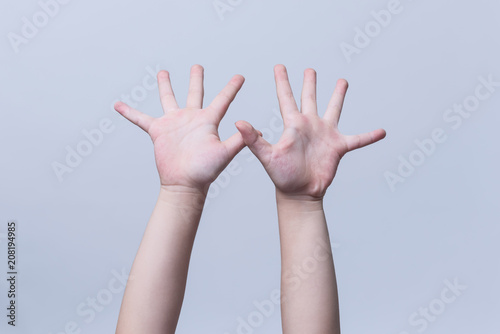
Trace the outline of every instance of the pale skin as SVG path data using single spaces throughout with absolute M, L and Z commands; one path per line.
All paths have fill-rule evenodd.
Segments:
M 296 105 L 289 83 L 285 67 L 281 64 L 274 67 L 278 98 L 285 128 L 279 142 L 273 146 L 263 139 L 260 132 L 243 120 L 236 123 L 238 132 L 223 142 L 218 135 L 218 126 L 245 79 L 237 74 L 208 106 L 203 109 L 203 68 L 197 64 L 191 68 L 189 91 L 185 109 L 179 108 L 172 89 L 168 72 L 162 70 L 158 74 L 159 92 L 164 115 L 158 118 L 151 117 L 119 102 L 114 106 L 118 112 L 148 133 L 153 141 L 156 163 L 160 180 L 160 193 L 132 267 L 122 303 L 116 333 L 174 333 L 183 301 L 190 256 L 201 214 L 209 186 L 242 148 L 247 145 L 262 163 L 275 185 L 279 220 L 282 266 L 282 321 L 284 333 L 340 333 L 337 288 L 327 226 L 323 209 L 323 198 L 334 177 L 340 160 L 346 152 L 371 144 L 385 137 L 385 131 L 381 129 L 355 136 L 341 134 L 337 127 L 347 87 L 346 80 L 339 80 L 324 116 L 318 117 L 316 102 L 316 73 L 311 68 L 305 71 L 300 111 Z M 305 259 L 318 255 L 318 240 L 323 240 L 323 255 L 317 258 L 315 269 L 300 277 L 299 284 L 288 277 L 297 265 L 303 264 Z
M 116 333 L 174 333 L 182 305 L 191 251 L 209 186 L 234 157 L 245 145 L 239 132 L 222 142 L 218 135 L 218 125 L 245 80 L 242 76 L 236 75 L 207 107 L 203 109 L 203 69 L 200 65 L 192 67 L 186 108 L 179 108 L 172 89 L 168 71 L 158 72 L 159 93 L 164 115 L 156 119 L 136 110 L 121 102 L 115 104 L 115 110 L 148 133 L 154 144 L 155 158 L 160 180 L 160 190 L 157 203 L 149 221 L 132 267 L 122 303 L 117 326 Z
M 281 250 L 282 273 L 281 282 L 281 311 L 283 332 L 287 334 L 318 333 L 340 333 L 339 311 L 336 281 L 328 230 L 323 208 L 323 198 L 328 187 L 332 182 L 341 158 L 348 152 L 373 143 L 385 137 L 385 131 L 381 129 L 358 135 L 342 135 L 338 129 L 338 123 L 348 85 L 346 80 L 342 79 L 338 81 L 323 117 L 318 116 L 316 98 L 316 72 L 312 69 L 305 70 L 301 101 L 301 110 L 297 106 L 289 82 L 286 68 L 282 65 L 277 65 L 274 69 L 277 93 L 284 124 L 283 134 L 275 146 L 268 143 L 248 122 L 240 121 L 235 124 L 243 137 L 246 144 L 261 162 L 275 185 L 278 213 Z M 304 267 L 294 280 L 290 279 L 289 273 L 294 272 L 294 267 Z M 318 255 L 319 244 L 323 245 L 323 252 L 331 256 Z

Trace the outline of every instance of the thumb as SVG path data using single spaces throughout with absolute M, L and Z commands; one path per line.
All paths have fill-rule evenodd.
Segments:
M 272 151 L 272 145 L 263 138 L 261 132 L 256 130 L 251 124 L 245 121 L 239 121 L 235 123 L 235 124 L 243 139 L 245 143 L 254 154 L 261 162 L 264 166 L 267 165 L 270 159 Z
M 373 131 L 361 134 L 355 135 L 349 135 L 345 136 L 346 141 L 348 149 L 348 152 L 357 149 L 374 143 L 386 137 L 386 131 L 383 129 L 378 129 Z
M 148 132 L 149 128 L 153 122 L 154 118 L 135 109 L 120 101 L 119 101 L 114 104 L 114 109 L 131 122 L 143 129 L 144 131 Z

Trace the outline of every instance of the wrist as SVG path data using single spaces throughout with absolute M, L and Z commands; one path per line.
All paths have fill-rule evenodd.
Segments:
M 295 194 L 284 193 L 277 189 L 276 190 L 276 198 L 277 204 L 279 208 L 284 208 L 290 212 L 302 212 L 323 211 L 323 197 L 309 196 L 311 195 Z
M 159 202 L 160 202 L 174 206 L 177 208 L 198 210 L 201 211 L 204 205 L 206 197 L 206 193 L 199 189 L 185 186 L 177 185 L 161 185 L 160 189 L 159 198 Z

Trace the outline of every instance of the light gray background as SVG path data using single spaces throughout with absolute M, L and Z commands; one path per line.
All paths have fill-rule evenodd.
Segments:
M 487 98 L 457 130 L 442 119 L 446 110 L 473 94 L 481 76 L 500 80 L 498 36 L 500 3 L 489 1 L 401 0 L 402 11 L 349 62 L 339 48 L 342 42 L 353 44 L 356 26 L 362 28 L 373 19 L 369 12 L 385 9 L 390 1 L 231 1 L 233 10 L 218 16 L 212 1 L 72 1 L 60 6 L 59 10 L 16 54 L 8 38 L 9 33 L 21 34 L 23 16 L 29 20 L 42 9 L 37 1 L 2 1 L 0 5 L 1 56 L 0 127 L 2 163 L 0 177 L 0 231 L 2 276 L 6 273 L 5 231 L 8 219 L 18 220 L 19 290 L 17 328 L 6 326 L 6 280 L 0 280 L 1 333 L 63 333 L 67 323 L 75 321 L 83 333 L 114 333 L 122 295 L 120 291 L 89 323 L 75 311 L 80 303 L 105 293 L 114 271 L 129 271 L 158 192 L 158 181 L 150 138 L 138 128 L 120 119 L 111 106 L 121 95 L 139 91 L 148 66 L 169 70 L 180 105 L 186 100 L 189 67 L 196 63 L 204 65 L 207 104 L 235 73 L 243 74 L 247 80 L 219 128 L 223 140 L 235 132 L 234 122 L 243 118 L 261 129 L 275 128 L 277 104 L 272 69 L 278 62 L 287 65 L 294 90 L 298 98 L 304 69 L 311 67 L 317 69 L 319 107 L 324 110 L 338 78 L 345 77 L 351 83 L 341 121 L 341 130 L 348 135 L 385 127 L 388 138 L 372 146 L 348 154 L 341 162 L 337 176 L 325 199 L 339 286 L 342 329 L 344 333 L 416 334 L 421 327 L 410 324 L 408 317 L 439 298 L 447 280 L 456 280 L 468 288 L 429 325 L 425 333 L 498 333 L 500 305 L 498 174 L 498 134 L 500 89 Z M 212 190 L 197 236 L 178 333 L 236 333 L 237 317 L 246 318 L 255 308 L 253 302 L 268 299 L 271 291 L 279 287 L 280 259 L 273 186 L 259 163 L 243 152 L 236 157 L 240 172 Z M 392 192 L 384 176 L 385 171 L 397 172 L 400 155 L 406 158 L 418 148 L 413 141 L 428 138 L 434 128 L 442 128 L 448 139 Z M 65 161 L 67 144 L 73 149 L 86 138 L 81 131 L 95 129 L 105 117 L 111 120 L 114 128 L 60 183 L 51 164 Z M 156 87 L 137 105 L 140 110 L 159 117 L 161 112 Z M 278 333 L 281 325 L 277 310 L 253 333 Z M 267 138 L 276 143 L 280 132 L 268 132 Z

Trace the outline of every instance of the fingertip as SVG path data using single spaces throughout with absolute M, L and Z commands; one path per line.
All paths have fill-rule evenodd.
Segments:
M 169 72 L 165 70 L 160 70 L 157 74 L 157 79 L 168 79 L 169 77 Z
M 126 104 L 120 101 L 118 101 L 114 104 L 114 108 L 117 112 L 122 113 L 127 106 Z
M 380 128 L 380 129 L 375 130 L 371 133 L 372 143 L 378 142 L 386 137 L 386 132 L 384 129 Z
M 287 81 L 288 79 L 288 75 L 287 70 L 285 66 L 281 64 L 275 66 L 275 70 L 274 72 L 275 76 L 275 80 L 280 81 Z
M 247 122 L 242 120 L 238 120 L 240 121 L 235 122 L 235 125 L 240 132 L 243 131 L 249 130 L 253 127 Z
M 339 80 L 338 78 L 337 84 L 338 86 L 343 88 L 346 89 L 350 86 L 349 85 L 348 81 L 344 78 L 340 78 Z
M 386 130 L 381 128 L 380 130 L 379 128 L 380 138 L 380 139 L 384 139 L 385 138 L 387 134 Z
M 309 74 L 316 75 L 316 71 L 312 68 L 308 68 L 304 70 L 304 74 L 306 75 Z
M 248 142 L 253 142 L 258 136 L 262 136 L 263 135 L 259 135 L 260 131 L 256 130 L 250 123 L 242 120 L 235 122 L 235 124 L 238 130 L 242 136 L 246 144 L 250 143 Z
M 274 70 L 275 72 L 286 71 L 286 69 L 285 65 L 281 64 L 277 64 L 274 66 Z
M 197 73 L 197 72 L 199 73 L 204 71 L 204 69 L 202 65 L 198 64 L 194 64 L 193 66 L 192 64 L 191 71 L 193 73 Z
M 234 75 L 231 81 L 232 81 L 238 85 L 242 85 L 245 81 L 245 80 L 244 76 L 240 74 L 235 74 L 237 75 Z

